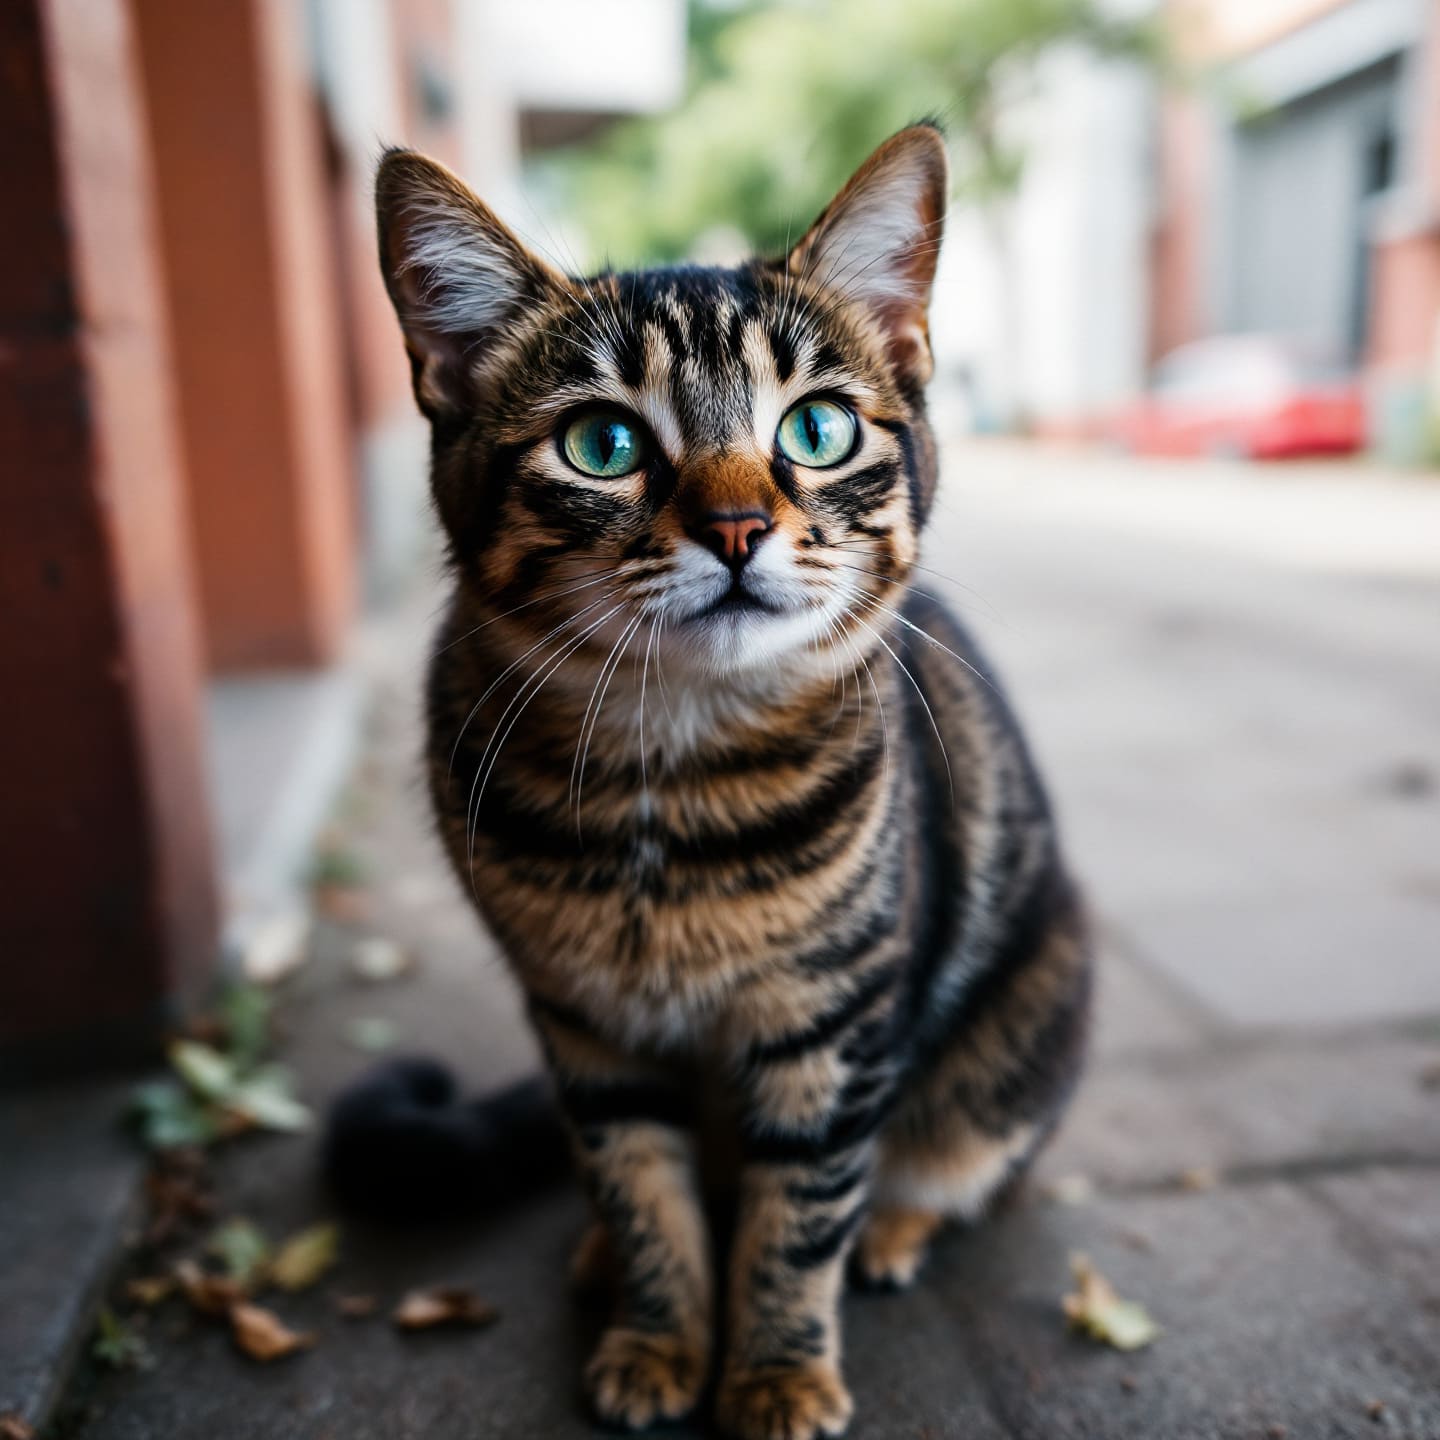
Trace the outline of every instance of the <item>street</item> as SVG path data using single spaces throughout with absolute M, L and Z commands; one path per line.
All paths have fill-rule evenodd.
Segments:
M 1031 733 L 1098 920 L 1102 953 L 1095 1057 L 1071 1115 L 1022 1202 L 982 1229 L 943 1240 L 913 1293 L 848 1301 L 846 1323 L 857 1440 L 1123 1440 L 1440 1436 L 1440 686 L 1440 481 L 1342 467 L 1151 463 L 998 442 L 953 447 L 920 583 L 950 598 L 982 637 Z M 219 1327 L 160 1328 L 152 1371 L 83 1380 L 65 1433 L 79 1440 L 205 1435 L 212 1440 L 464 1440 L 585 1435 L 577 1373 L 589 1332 L 566 1291 L 565 1256 L 583 1221 L 579 1197 L 568 1190 L 482 1224 L 401 1234 L 350 1226 L 333 1286 L 282 1301 L 288 1322 L 321 1335 L 313 1352 L 263 1369 L 240 1359 Z M 317 1104 L 369 1062 L 344 1039 L 356 1019 L 383 1014 L 408 1050 L 444 1055 L 477 1090 L 535 1064 L 516 999 L 426 834 L 414 714 L 432 595 L 370 625 L 362 656 L 379 686 L 361 765 L 337 824 L 369 876 L 364 913 L 322 922 L 310 963 L 287 985 L 285 1050 Z M 279 1234 L 325 1213 L 309 1142 L 275 1138 L 235 1146 L 217 1161 L 223 1205 Z M 406 1337 L 385 1323 L 336 1320 L 331 1291 L 394 1298 L 415 1284 L 471 1283 L 502 1312 L 492 1330 Z M 1149 1310 L 1164 1331 L 1150 1349 L 1122 1354 L 1068 1333 L 1060 1308 L 1076 1250 Z M 356 983 L 346 962 L 357 934 L 387 934 L 418 959 L 415 974 L 382 987 Z

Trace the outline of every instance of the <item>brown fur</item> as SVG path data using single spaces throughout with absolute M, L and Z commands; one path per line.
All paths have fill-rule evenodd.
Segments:
M 922 390 L 930 370 L 926 308 L 946 187 L 943 146 L 921 126 L 882 145 L 785 260 L 722 270 L 566 278 L 532 255 L 448 172 L 412 154 L 387 157 L 377 183 L 383 259 L 412 360 L 418 404 L 434 423 L 434 488 L 457 579 L 430 680 L 430 785 L 446 849 L 528 996 L 601 1227 L 587 1237 L 576 1273 L 615 1276 L 615 1314 L 585 1374 L 601 1419 L 634 1428 L 688 1412 L 710 1369 L 716 1291 L 693 1142 L 702 1097 L 719 1095 L 739 1156 L 717 1413 L 728 1433 L 755 1440 L 840 1434 L 852 1410 L 840 1371 L 839 1301 L 847 1258 L 876 1195 L 856 1266 L 872 1280 L 908 1284 L 942 1218 L 972 1218 L 1028 1161 L 1053 1125 L 1080 1063 L 1088 985 L 1087 948 L 1041 789 L 1011 715 L 964 630 L 908 586 L 937 479 Z M 644 462 L 616 478 L 595 478 L 564 459 L 559 437 L 598 405 L 642 438 Z M 780 417 L 829 395 L 852 419 L 855 447 L 842 461 L 810 466 L 780 452 Z M 763 516 L 754 559 L 731 577 L 704 547 L 712 516 Z

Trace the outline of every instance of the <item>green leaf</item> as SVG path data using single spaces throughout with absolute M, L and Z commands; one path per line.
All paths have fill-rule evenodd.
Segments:
M 259 985 L 242 985 L 230 986 L 222 996 L 219 1007 L 227 1038 L 227 1052 L 234 1065 L 242 1070 L 256 1064 L 266 1050 L 273 997 Z
M 1121 1350 L 1134 1350 L 1150 1344 L 1161 1334 L 1161 1330 L 1141 1304 L 1121 1298 L 1106 1277 L 1097 1270 L 1086 1255 L 1077 1254 L 1071 1257 L 1071 1267 L 1077 1286 L 1076 1292 L 1065 1296 L 1062 1302 L 1063 1311 L 1073 1327 L 1093 1339 Z
M 303 1290 L 316 1283 L 322 1275 L 337 1263 L 340 1233 L 338 1226 L 332 1223 L 321 1223 L 301 1231 L 286 1241 L 276 1256 L 269 1273 L 271 1282 L 288 1291 Z
M 150 1148 L 158 1150 L 188 1146 L 204 1146 L 213 1142 L 221 1132 L 220 1117 L 212 1106 L 197 1099 L 174 1080 L 161 1080 L 140 1085 L 132 1092 L 131 1103 L 143 1142 Z
M 258 1068 L 233 1087 L 222 1101 L 226 1109 L 261 1128 L 290 1133 L 304 1131 L 311 1125 L 313 1117 L 309 1109 L 295 1098 L 293 1079 L 285 1067 L 273 1064 Z
M 213 1233 L 206 1249 L 223 1263 L 227 1275 L 248 1292 L 257 1286 L 265 1272 L 272 1249 L 263 1232 L 249 1219 L 237 1218 L 227 1222 Z
M 90 1352 L 96 1360 L 115 1369 L 135 1369 L 146 1368 L 154 1362 L 142 1337 L 108 1307 L 102 1307 L 97 1316 L 97 1333 Z
M 353 1047 L 369 1053 L 378 1053 L 394 1048 L 398 1039 L 398 1029 L 393 1021 L 384 1016 L 361 1016 L 351 1021 L 346 1028 L 346 1038 Z
M 170 1045 L 168 1055 L 171 1065 L 193 1092 L 209 1100 L 222 1101 L 228 1097 L 235 1084 L 236 1068 L 233 1062 L 212 1047 L 195 1041 L 177 1040 Z

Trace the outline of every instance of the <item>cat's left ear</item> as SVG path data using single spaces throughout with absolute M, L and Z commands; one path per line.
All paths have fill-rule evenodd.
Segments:
M 858 170 L 788 256 L 788 268 L 869 311 L 884 328 L 891 361 L 903 377 L 914 383 L 925 383 L 933 368 L 928 332 L 927 310 L 938 257 L 948 186 L 948 158 L 939 130 L 923 123 L 906 129 L 884 142 Z

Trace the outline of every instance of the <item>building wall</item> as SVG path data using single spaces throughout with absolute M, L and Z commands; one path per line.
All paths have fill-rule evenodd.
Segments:
M 1426 444 L 1427 412 L 1436 410 L 1432 372 L 1440 312 L 1440 0 L 1174 0 L 1168 10 L 1185 59 L 1205 82 L 1165 102 L 1152 267 L 1151 354 L 1227 328 L 1266 328 L 1315 333 L 1359 363 L 1367 380 L 1376 448 L 1398 460 L 1420 460 Z M 1384 123 L 1394 136 L 1392 175 L 1382 191 L 1367 196 L 1367 148 Z

